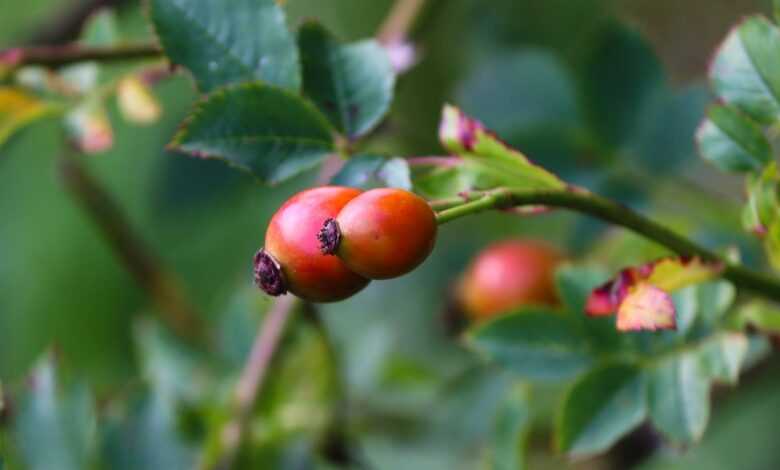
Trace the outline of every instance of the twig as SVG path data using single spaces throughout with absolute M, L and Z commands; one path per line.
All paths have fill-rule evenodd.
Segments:
M 385 45 L 395 43 L 400 43 L 405 41 L 413 24 L 424 4 L 425 0 L 396 0 L 391 10 L 380 27 L 376 36 L 378 41 Z
M 91 47 L 72 44 L 67 45 L 51 46 L 17 47 L 0 52 L 0 65 L 10 69 L 28 65 L 38 65 L 57 68 L 66 65 L 87 61 L 112 62 L 155 58 L 162 57 L 162 50 L 156 44 L 132 44 L 116 46 L 109 46 Z
M 205 339 L 205 331 L 201 318 L 184 294 L 179 280 L 163 266 L 159 259 L 136 233 L 118 205 L 107 191 L 93 178 L 72 154 L 64 154 L 59 161 L 59 173 L 66 188 L 74 197 L 98 227 L 120 261 L 157 306 L 163 318 L 176 333 L 191 340 L 200 341 Z
M 285 295 L 276 299 L 274 305 L 267 313 L 259 329 L 254 341 L 247 361 L 235 389 L 234 408 L 232 419 L 223 429 L 220 437 L 222 445 L 221 450 L 221 455 L 214 468 L 221 470 L 228 470 L 232 467 L 245 433 L 245 429 L 253 408 L 262 386 L 270 364 L 284 330 L 299 299 L 291 295 Z
M 128 0 L 83 0 L 75 2 L 71 1 L 64 9 L 60 9 L 53 15 L 51 20 L 44 23 L 36 32 L 31 35 L 25 43 L 28 44 L 60 44 L 75 39 L 81 31 L 84 24 L 91 14 L 102 8 L 115 8 L 131 2 Z
M 505 209 L 518 206 L 539 205 L 572 209 L 629 229 L 642 236 L 665 246 L 680 255 L 695 255 L 707 260 L 723 262 L 724 268 L 722 276 L 732 282 L 738 287 L 744 288 L 771 300 L 780 301 L 780 280 L 762 273 L 751 270 L 739 264 L 732 263 L 709 250 L 628 208 L 610 200 L 588 192 L 559 190 L 527 191 L 504 188 L 468 195 L 468 202 L 443 210 L 437 214 L 437 222 L 441 224 L 469 215 L 492 209 Z

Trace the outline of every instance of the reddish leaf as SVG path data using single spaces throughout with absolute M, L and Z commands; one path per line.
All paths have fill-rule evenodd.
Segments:
M 676 329 L 676 311 L 670 295 L 665 291 L 649 283 L 642 283 L 635 286 L 623 300 L 619 307 L 617 315 L 617 329 L 621 331 L 639 331 L 646 330 L 653 331 L 667 329 Z
M 661 259 L 642 265 L 624 269 L 613 279 L 592 291 L 586 303 L 585 311 L 590 316 L 600 316 L 609 315 L 617 311 L 618 315 L 617 323 L 618 329 L 622 331 L 672 329 L 676 327 L 676 313 L 669 292 L 694 284 L 710 280 L 718 276 L 722 271 L 723 267 L 722 263 L 705 261 L 697 257 L 671 257 Z

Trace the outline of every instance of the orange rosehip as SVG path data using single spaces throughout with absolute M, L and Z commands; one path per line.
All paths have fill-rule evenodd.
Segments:
M 556 250 L 545 243 L 533 241 L 510 240 L 491 245 L 480 253 L 472 263 L 458 283 L 456 295 L 459 303 L 464 312 L 474 320 L 483 320 L 501 313 L 506 313 L 527 305 L 553 305 L 557 303 L 557 297 L 554 281 L 554 272 L 563 258 Z
M 400 189 L 382 188 L 367 191 L 347 203 L 334 219 L 326 221 L 319 235 L 323 253 L 335 254 L 352 270 L 369 279 L 386 279 L 400 276 L 412 270 L 424 261 L 433 249 L 437 230 L 435 214 L 425 200 L 410 192 Z
M 365 287 L 370 281 L 352 271 L 338 258 L 322 254 L 316 237 L 325 220 L 336 216 L 348 202 L 361 194 L 360 190 L 343 187 L 320 187 L 298 193 L 283 204 L 273 216 L 266 232 L 265 247 L 256 254 L 254 268 L 256 285 L 272 296 L 281 295 L 288 291 L 303 299 L 315 302 L 332 302 L 350 297 Z

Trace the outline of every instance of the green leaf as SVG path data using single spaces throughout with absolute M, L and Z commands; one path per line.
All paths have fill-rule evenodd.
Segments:
M 649 44 L 639 34 L 616 22 L 610 22 L 599 33 L 585 62 L 582 73 L 585 99 L 587 112 L 598 136 L 607 144 L 615 146 L 626 140 L 636 129 L 640 115 L 637 111 L 664 85 L 664 74 L 660 63 Z
M 309 22 L 302 26 L 298 37 L 303 75 L 303 89 L 305 94 L 315 102 L 335 127 L 351 138 L 364 134 L 375 127 L 388 110 L 392 99 L 395 78 L 391 63 L 384 48 L 374 40 L 367 40 L 345 45 L 340 45 L 330 33 L 317 23 Z
M 695 322 L 698 307 L 697 294 L 698 286 L 690 286 L 675 292 L 672 296 L 676 310 L 676 327 L 675 336 L 685 338 Z
M 765 235 L 774 221 L 780 217 L 780 177 L 778 179 L 776 163 L 771 161 L 759 175 L 753 174 L 748 175 L 746 184 L 747 188 L 748 200 L 743 210 L 742 218 L 745 229 L 759 236 Z
M 773 0 L 773 10 L 775 21 L 776 22 L 780 22 L 780 0 Z
M 600 268 L 569 265 L 564 265 L 556 271 L 556 284 L 559 295 L 563 303 L 570 312 L 580 315 L 584 313 L 587 299 L 593 289 L 607 281 L 609 277 L 606 271 Z
M 727 103 L 737 107 L 756 120 L 764 124 L 771 124 L 780 117 L 780 30 L 763 16 L 754 16 L 748 18 L 734 28 L 716 53 L 710 72 L 710 77 L 715 93 Z
M 135 330 L 135 336 L 142 372 L 145 379 L 156 392 L 167 398 L 172 397 L 194 400 L 203 395 L 207 387 L 210 376 L 205 366 L 208 364 L 205 359 L 172 336 L 159 324 L 151 320 L 147 320 L 137 323 Z
M 582 323 L 593 348 L 599 351 L 614 351 L 622 345 L 622 336 L 616 331 L 614 318 L 610 317 L 588 317 L 584 316 L 586 301 L 592 290 L 605 282 L 608 278 L 608 274 L 602 269 L 594 267 L 588 267 L 569 265 L 565 265 L 557 270 L 555 280 L 560 299 L 570 315 Z
M 700 358 L 702 362 L 703 369 L 709 378 L 733 385 L 737 383 L 739 373 L 745 360 L 748 351 L 749 343 L 747 336 L 743 333 L 731 332 L 723 332 L 704 342 L 700 348 Z
M 518 375 L 529 380 L 542 381 L 554 381 L 567 379 L 576 376 L 592 364 L 593 360 L 585 337 L 578 325 L 570 318 L 554 312 L 531 310 L 504 316 L 476 327 L 469 332 L 467 338 L 467 344 L 486 357 L 508 368 Z
M 622 436 L 632 430 L 645 419 L 647 412 L 647 397 L 644 376 L 636 366 L 625 364 L 612 364 L 595 369 L 579 379 L 572 387 L 564 399 L 556 424 L 556 447 L 572 456 L 586 456 L 605 451 Z
M 117 17 L 114 11 L 108 8 L 104 8 L 91 15 L 87 20 L 82 30 L 80 43 L 90 46 L 103 46 L 115 44 L 119 38 L 119 30 L 117 22 Z
M 374 155 L 367 154 L 352 156 L 337 174 L 331 180 L 332 184 L 366 189 L 380 187 L 392 187 L 411 190 L 412 186 L 409 167 L 405 159 L 401 158 L 391 158 Z
M 183 440 L 177 428 L 177 409 L 173 400 L 160 391 L 153 391 L 137 399 L 133 399 L 121 415 L 113 414 L 107 418 L 103 435 L 103 453 L 107 468 L 115 470 L 159 469 L 182 469 L 195 467 L 197 454 L 195 449 Z
M 708 116 L 703 122 L 696 134 L 696 140 L 701 154 L 704 159 L 709 161 L 723 171 L 743 172 L 760 170 L 765 165 L 771 161 L 772 157 L 770 145 L 760 126 L 736 109 L 732 107 L 721 105 L 713 105 L 708 112 Z
M 484 118 L 485 125 L 506 137 L 526 136 L 544 131 L 555 131 L 557 136 L 570 132 L 578 126 L 579 119 L 575 87 L 569 72 L 553 52 L 540 49 L 501 51 L 477 62 L 459 86 L 457 92 L 457 101 L 467 113 Z
M 459 163 L 454 166 L 431 167 L 425 168 L 412 168 L 412 179 L 414 190 L 427 199 L 436 199 L 449 197 L 474 188 L 474 179 Z
M 771 334 L 780 334 L 780 309 L 766 302 L 758 300 L 755 300 L 742 307 L 739 311 L 739 317 L 743 322 L 748 324 L 760 331 Z
M 726 281 L 717 281 L 702 284 L 697 286 L 697 299 L 698 311 L 697 320 L 706 326 L 711 327 L 717 324 L 733 303 L 736 295 L 736 289 L 732 284 Z
M 532 163 L 525 155 L 507 145 L 478 121 L 466 115 L 457 108 L 447 104 L 444 108 L 439 130 L 440 141 L 448 151 L 461 157 L 457 163 L 433 169 L 431 173 L 421 176 L 423 180 L 433 178 L 433 184 L 427 183 L 439 192 L 445 187 L 454 194 L 466 190 L 485 190 L 497 187 L 508 187 L 532 190 L 545 189 L 564 189 L 568 186 L 558 177 L 541 167 Z
M 776 270 L 780 270 L 780 217 L 776 217 L 769 227 L 769 230 L 765 238 L 764 247 L 772 267 Z
M 707 107 L 711 100 L 710 92 L 704 86 L 691 86 L 678 91 L 665 89 L 655 94 L 639 112 L 640 116 L 638 129 L 628 143 L 627 150 L 637 157 L 636 162 L 653 174 L 668 174 L 677 167 L 691 161 L 697 157 L 695 142 L 691 137 L 695 132 L 705 116 Z
M 251 173 L 262 181 L 277 183 L 315 166 L 333 150 L 332 137 L 327 121 L 312 105 L 300 97 L 282 89 L 262 84 L 252 83 L 224 88 L 214 93 L 198 104 L 171 144 L 172 148 L 202 158 L 216 158 Z
M 149 15 L 164 50 L 173 63 L 183 65 L 191 71 L 201 91 L 209 92 L 220 86 L 239 82 L 261 80 L 273 85 L 293 90 L 299 90 L 301 82 L 299 58 L 294 36 L 287 28 L 284 12 L 275 0 L 151 0 Z
M 489 442 L 491 443 L 489 469 L 494 470 L 522 470 L 526 468 L 525 461 L 525 454 L 526 438 L 530 429 L 531 421 L 530 407 L 528 394 L 525 388 L 520 386 L 514 386 L 503 400 L 499 408 L 492 436 Z
M 686 443 L 698 441 L 702 436 L 709 418 L 709 397 L 710 379 L 696 351 L 682 355 L 676 355 L 657 364 L 649 371 L 649 402 L 650 416 L 653 423 L 663 434 L 674 441 Z
M 30 377 L 30 390 L 23 395 L 15 420 L 15 438 L 23 459 L 30 470 L 81 470 L 91 467 L 95 457 L 96 427 L 96 415 L 93 398 L 85 383 L 76 383 L 66 386 L 60 384 L 58 374 L 51 359 L 47 357 L 36 366 Z

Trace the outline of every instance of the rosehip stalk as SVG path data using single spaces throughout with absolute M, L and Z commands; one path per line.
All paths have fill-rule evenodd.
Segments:
M 439 225 L 470 215 L 493 209 L 504 209 L 521 206 L 545 206 L 571 209 L 631 230 L 639 235 L 663 245 L 679 255 L 695 255 L 709 261 L 721 261 L 725 266 L 722 277 L 734 283 L 737 287 L 749 290 L 766 298 L 780 302 L 780 280 L 729 261 L 709 250 L 625 206 L 589 192 L 553 190 L 522 190 L 507 188 L 500 188 L 495 190 L 471 193 L 465 196 L 468 202 L 438 212 L 436 218 Z

